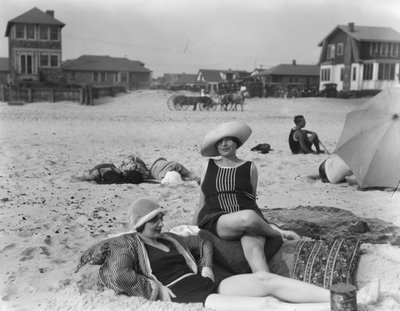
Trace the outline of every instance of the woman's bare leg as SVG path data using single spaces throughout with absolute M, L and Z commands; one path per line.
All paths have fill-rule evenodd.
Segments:
M 244 254 L 245 257 L 253 273 L 256 272 L 261 271 L 270 272 L 265 255 L 264 249 L 265 241 L 265 237 L 255 236 L 244 234 L 241 238 L 241 242 Z
M 278 231 L 272 228 L 268 223 L 252 210 L 244 210 L 233 213 L 222 215 L 218 220 L 216 229 L 219 237 L 223 239 L 236 239 L 240 237 L 245 233 L 247 233 L 251 235 L 267 237 L 280 237 L 281 235 Z
M 258 272 L 256 273 L 235 275 L 227 278 L 222 281 L 218 289 L 218 293 L 224 295 L 261 297 L 272 296 L 288 302 L 302 303 L 329 302 L 330 298 L 330 291 L 326 289 L 304 282 L 270 273 L 266 272 Z
M 272 224 L 268 224 L 262 217 L 252 210 L 244 210 L 233 213 L 222 215 L 218 220 L 216 229 L 219 237 L 223 239 L 235 239 L 242 236 L 245 232 L 250 235 L 268 237 L 281 237 L 292 240 L 301 238 L 293 231 L 283 230 Z
M 264 311 L 269 310 L 292 311 L 330 311 L 330 303 L 326 302 L 320 303 L 292 303 L 282 302 L 272 297 L 255 297 L 233 296 L 229 296 L 218 294 L 213 294 L 208 296 L 205 302 L 205 307 L 208 308 L 219 311 Z

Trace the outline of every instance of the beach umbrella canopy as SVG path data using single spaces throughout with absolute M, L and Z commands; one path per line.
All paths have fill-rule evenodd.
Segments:
M 343 130 L 341 136 L 334 152 L 344 160 L 353 172 L 361 188 L 382 187 L 386 187 L 397 188 L 400 180 L 400 88 L 387 88 L 366 102 L 347 114 Z

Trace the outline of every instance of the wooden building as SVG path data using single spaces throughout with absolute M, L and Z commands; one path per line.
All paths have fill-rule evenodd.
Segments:
M 8 21 L 5 35 L 9 41 L 9 62 L 10 78 L 11 82 L 32 81 L 57 81 L 61 78 L 62 40 L 61 31 L 65 24 L 58 20 L 54 16 L 54 11 L 49 10 L 44 12 L 35 7 L 23 14 Z
M 322 48 L 319 62 L 320 64 L 320 89 L 322 89 L 324 84 L 331 83 L 336 83 L 338 91 L 380 90 L 387 87 L 399 85 L 400 55 L 400 33 L 391 28 L 387 27 L 358 26 L 353 23 L 348 23 L 348 25 L 339 25 L 332 30 L 319 44 Z
M 253 75 L 253 77 L 260 77 L 263 85 L 264 96 L 276 96 L 276 91 L 282 90 L 285 92 L 289 92 L 294 89 L 299 92 L 310 91 L 318 88 L 319 82 L 319 74 L 320 70 L 318 65 L 298 64 L 293 59 L 292 64 L 281 64 L 259 72 Z
M 205 89 L 208 93 L 221 93 L 225 92 L 220 88 L 229 88 L 231 84 L 235 83 L 235 81 L 239 80 L 247 76 L 250 76 L 250 73 L 245 71 L 224 70 L 220 70 L 200 69 L 197 74 L 196 81 L 198 83 L 204 83 Z
M 68 60 L 63 63 L 62 68 L 64 73 L 64 77 L 69 84 L 84 84 L 96 86 L 102 86 L 106 85 L 115 86 L 122 86 L 128 89 L 136 89 L 149 88 L 151 79 L 151 70 L 147 69 L 142 62 L 117 57 L 90 55 L 83 55 L 78 58 L 73 60 Z

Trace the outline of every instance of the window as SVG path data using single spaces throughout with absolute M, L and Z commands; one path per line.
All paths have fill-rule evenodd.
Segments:
M 335 55 L 335 44 L 329 44 L 327 48 L 327 58 L 328 60 L 333 59 L 334 59 Z
M 48 53 L 40 53 L 40 66 L 43 67 L 47 67 L 49 63 L 49 57 Z
M 393 57 L 398 57 L 399 49 L 399 43 L 391 43 L 391 49 L 390 47 L 391 53 L 389 54 Z
M 330 79 L 330 69 L 328 69 L 324 68 L 326 69 L 321 69 L 321 81 L 329 81 Z
M 33 60 L 32 55 L 28 54 L 21 54 L 20 56 L 19 73 L 26 74 L 32 74 L 33 72 Z
M 395 64 L 379 64 L 378 73 L 378 80 L 394 80 L 395 74 Z
M 39 36 L 40 40 L 47 40 L 49 39 L 48 26 L 40 25 L 39 27 L 40 31 L 39 32 Z
M 337 48 L 337 55 L 343 55 L 343 47 L 344 47 L 343 43 L 338 43 Z
M 75 81 L 76 79 L 76 72 L 70 72 L 69 75 L 69 77 L 71 81 Z
M 363 79 L 364 80 L 372 80 L 373 76 L 373 64 L 364 64 Z
M 357 68 L 355 67 L 353 67 L 352 74 L 352 80 L 355 81 L 356 81 L 357 77 Z
M 340 68 L 340 81 L 343 81 L 344 75 L 344 68 Z
M 59 58 L 60 60 L 59 54 L 50 53 L 46 52 L 41 52 L 40 55 L 40 66 L 43 67 L 59 67 Z
M 105 82 L 106 80 L 106 73 L 104 72 L 94 72 L 94 82 Z
M 59 39 L 59 34 L 58 27 L 56 26 L 51 26 L 50 29 L 50 40 L 54 41 L 58 41 Z
M 33 40 L 34 38 L 35 40 L 35 25 L 27 25 L 26 28 L 27 39 Z
M 127 73 L 128 72 L 121 72 L 121 82 L 127 82 L 127 77 L 128 79 Z
M 53 67 L 58 67 L 58 55 L 51 55 L 50 58 L 50 66 Z
M 379 43 L 370 43 L 370 56 L 374 56 L 378 55 L 379 47 Z
M 24 39 L 25 37 L 25 29 L 24 25 L 18 24 L 16 24 L 16 38 L 19 39 Z
M 384 57 L 388 55 L 388 45 L 390 44 L 386 43 L 381 43 L 380 54 L 380 56 L 384 56 Z

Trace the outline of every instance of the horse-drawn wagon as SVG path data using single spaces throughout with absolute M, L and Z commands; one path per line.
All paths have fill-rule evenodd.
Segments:
M 189 106 L 193 106 L 193 110 L 196 110 L 197 106 L 199 107 L 199 110 L 215 110 L 217 106 L 217 105 L 211 97 L 205 96 L 197 96 L 177 95 L 172 95 L 167 101 L 168 108 L 171 110 L 186 110 Z
M 245 98 L 249 96 L 247 92 L 238 92 L 236 93 L 230 93 L 218 96 L 192 96 L 177 94 L 170 96 L 167 101 L 167 105 L 170 110 L 186 110 L 189 106 L 193 106 L 193 110 L 196 110 L 198 105 L 199 110 L 216 110 L 217 106 L 220 106 L 220 109 L 228 111 L 231 110 L 237 110 L 237 106 L 241 106 L 242 112 Z

